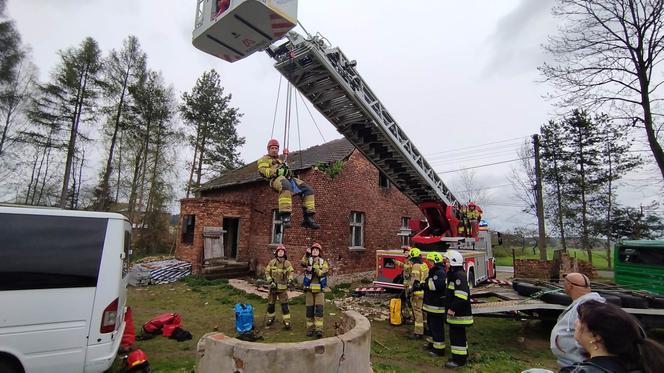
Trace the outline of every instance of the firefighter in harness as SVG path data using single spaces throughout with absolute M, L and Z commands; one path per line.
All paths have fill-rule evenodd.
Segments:
M 408 259 L 411 263 L 411 274 L 409 280 L 404 283 L 408 294 L 410 294 L 410 302 L 413 310 L 414 322 L 414 333 L 412 338 L 417 339 L 422 339 L 424 332 L 424 328 L 423 313 L 422 309 L 424 292 L 423 288 L 420 288 L 420 284 L 426 281 L 429 270 L 427 265 L 422 261 L 420 249 L 414 247 L 409 250 Z
M 473 325 L 472 311 L 469 297 L 470 292 L 467 280 L 467 274 L 463 267 L 464 261 L 462 254 L 455 250 L 448 250 L 445 254 L 445 264 L 447 271 L 447 285 L 446 308 L 447 323 L 449 326 L 451 358 L 444 366 L 448 368 L 457 368 L 466 364 L 468 355 L 468 347 L 466 333 L 466 327 Z
M 324 305 L 325 300 L 323 290 L 327 285 L 328 263 L 320 256 L 322 248 L 319 243 L 313 243 L 311 247 L 311 255 L 307 260 L 303 280 L 303 285 L 305 293 L 306 321 L 307 336 L 315 336 L 320 339 L 323 335 Z
M 303 228 L 317 229 L 321 226 L 315 221 L 313 217 L 315 213 L 315 203 L 314 192 L 312 188 L 302 180 L 297 178 L 292 175 L 285 161 L 280 158 L 278 154 L 279 150 L 279 142 L 275 139 L 270 139 L 267 145 L 268 154 L 258 160 L 258 171 L 260 175 L 268 181 L 271 188 L 279 193 L 278 206 L 281 221 L 284 228 L 289 228 L 291 225 L 292 201 L 292 194 L 298 194 L 301 196 L 304 215 L 304 219 L 302 223 Z
M 287 257 L 286 249 L 284 245 L 279 245 L 275 251 L 275 258 L 269 262 L 265 269 L 265 276 L 270 288 L 268 296 L 267 317 L 266 325 L 271 326 L 275 319 L 275 307 L 277 298 L 281 305 L 282 315 L 284 327 L 287 329 L 291 328 L 288 293 L 287 293 L 289 285 L 292 285 L 294 281 L 294 269 Z

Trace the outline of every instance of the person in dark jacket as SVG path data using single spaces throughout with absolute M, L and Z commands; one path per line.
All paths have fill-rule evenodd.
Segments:
M 447 271 L 447 280 L 446 311 L 447 323 L 449 326 L 451 359 L 444 365 L 448 368 L 457 368 L 465 365 L 467 361 L 468 351 L 466 332 L 466 327 L 473 325 L 472 311 L 470 301 L 470 292 L 467 280 L 467 274 L 463 267 L 464 261 L 462 254 L 455 250 L 448 250 L 445 254 L 445 264 Z
M 561 369 L 560 373 L 619 373 L 638 372 L 647 373 L 664 372 L 664 347 L 656 342 L 648 338 L 638 321 L 631 315 L 613 304 L 591 300 L 579 305 L 577 310 L 579 317 L 576 322 L 575 329 L 575 339 L 589 354 L 589 359 Z
M 429 271 L 426 281 L 418 284 L 418 289 L 424 289 L 423 308 L 427 316 L 427 323 L 430 335 L 427 338 L 427 347 L 434 356 L 444 356 L 446 347 L 445 342 L 444 327 L 445 313 L 446 277 L 445 268 L 443 262 L 443 256 L 437 252 L 431 252 L 427 254 L 427 260 L 433 263 L 433 267 Z

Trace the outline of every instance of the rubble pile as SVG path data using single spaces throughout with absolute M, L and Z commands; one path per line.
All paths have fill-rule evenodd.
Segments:
M 355 296 L 347 296 L 333 300 L 334 304 L 342 311 L 352 310 L 356 311 L 370 320 L 375 321 L 386 321 L 389 317 L 389 303 L 390 299 L 399 295 L 395 294 L 390 294 L 381 293 L 377 294 L 369 294 L 357 297 Z

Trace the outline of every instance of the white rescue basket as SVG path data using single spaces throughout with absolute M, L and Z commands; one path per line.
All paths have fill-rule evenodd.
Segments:
M 266 48 L 297 25 L 297 0 L 197 0 L 197 6 L 196 19 L 192 42 L 195 47 L 205 52 L 230 62 L 234 62 Z

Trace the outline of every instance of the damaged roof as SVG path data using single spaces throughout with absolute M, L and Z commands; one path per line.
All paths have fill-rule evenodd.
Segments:
M 343 160 L 347 158 L 355 148 L 348 140 L 342 138 L 319 145 L 311 147 L 300 152 L 291 152 L 289 155 L 289 163 L 290 169 L 297 171 L 298 170 L 307 169 L 317 164 L 334 162 L 338 160 Z M 223 174 L 219 177 L 201 185 L 198 191 L 207 191 L 230 186 L 239 185 L 261 180 L 262 178 L 257 171 L 257 160 L 256 160 L 244 166 L 230 171 Z

